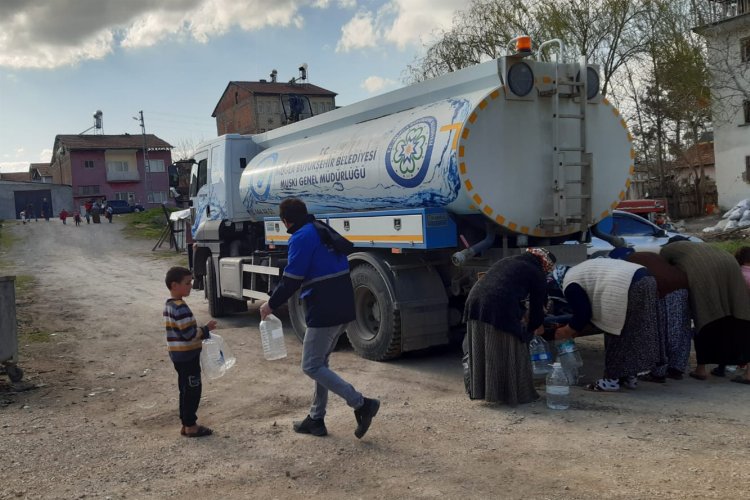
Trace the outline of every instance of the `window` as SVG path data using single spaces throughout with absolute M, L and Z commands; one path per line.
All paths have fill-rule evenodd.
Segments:
M 746 183 L 750 183 L 750 156 L 746 156 L 745 159 L 745 171 L 743 177 L 745 179 L 743 179 Z
M 107 161 L 107 167 L 110 172 L 128 172 L 129 170 L 128 161 Z
M 750 100 L 747 100 L 743 101 L 743 106 L 744 124 L 750 124 Z
M 114 195 L 114 199 L 119 200 L 124 200 L 129 201 L 135 198 L 134 193 L 135 192 L 115 192 Z
M 79 195 L 89 196 L 91 195 L 95 195 L 99 194 L 99 185 L 82 185 L 78 187 L 78 191 Z
M 164 160 L 149 160 L 149 171 L 152 173 L 161 173 L 165 172 L 165 169 Z
M 89 169 L 93 169 L 94 167 L 94 161 L 92 160 L 85 160 L 84 163 L 84 168 Z
M 750 37 L 740 40 L 740 60 L 743 62 L 750 62 Z
M 190 192 L 190 196 L 193 197 L 197 196 L 199 189 L 207 183 L 207 159 L 203 159 L 199 161 L 197 167 L 193 166 L 191 170 Z
M 168 201 L 168 197 L 167 192 L 163 191 L 155 191 L 157 192 L 152 192 L 148 194 L 148 203 L 162 203 Z

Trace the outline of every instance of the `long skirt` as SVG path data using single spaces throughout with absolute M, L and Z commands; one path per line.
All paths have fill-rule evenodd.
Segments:
M 471 399 L 483 399 L 489 402 L 499 402 L 511 405 L 529 403 L 537 400 L 539 396 L 534 388 L 531 362 L 527 343 L 522 342 L 515 336 L 480 321 L 470 320 L 467 324 L 468 348 L 470 369 L 469 392 Z
M 750 321 L 738 319 L 732 316 L 728 316 L 705 325 L 696 335 L 694 339 L 697 364 L 722 364 L 729 365 L 750 363 Z
M 688 295 L 688 290 L 681 289 L 668 294 L 663 298 L 659 300 L 659 327 L 667 333 L 662 338 L 667 343 L 665 347 L 667 362 L 652 370 L 652 374 L 658 376 L 665 376 L 668 368 L 684 372 L 687 367 L 691 346 L 692 333 Z
M 640 374 L 666 362 L 666 344 L 664 340 L 665 332 L 658 327 L 658 298 L 656 282 L 653 277 L 649 276 L 636 281 L 629 289 L 625 324 L 620 335 L 605 334 L 605 363 L 604 378 L 618 378 Z

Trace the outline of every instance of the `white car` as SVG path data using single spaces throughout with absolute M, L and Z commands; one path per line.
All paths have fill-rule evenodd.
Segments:
M 597 224 L 597 228 L 603 233 L 620 237 L 624 239 L 627 245 L 637 251 L 645 251 L 658 253 L 663 245 L 673 236 L 684 236 L 691 241 L 700 242 L 704 241 L 699 238 L 665 230 L 641 216 L 625 211 L 615 210 L 612 215 L 604 219 Z M 587 253 L 589 257 L 605 256 L 615 247 L 606 241 L 592 235 L 591 242 L 587 243 Z

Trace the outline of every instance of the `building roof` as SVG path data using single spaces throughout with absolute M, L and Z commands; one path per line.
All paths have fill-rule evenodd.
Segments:
M 4 180 L 29 182 L 31 181 L 31 177 L 29 172 L 11 172 L 7 173 L 0 173 L 0 179 Z
M 702 142 L 689 147 L 673 164 L 673 168 L 684 168 L 704 166 L 715 166 L 714 147 L 713 142 Z
M 50 163 L 30 163 L 30 172 L 36 169 L 41 177 L 48 177 L 53 175 L 50 171 Z
M 58 147 L 63 145 L 69 149 L 77 150 L 84 149 L 88 150 L 95 149 L 143 149 L 144 143 L 144 139 L 143 135 L 136 135 L 125 134 L 121 135 L 57 135 L 55 139 L 55 145 L 54 150 L 57 151 Z M 146 142 L 149 149 L 171 149 L 173 146 L 153 134 L 146 134 Z
M 215 117 L 218 106 L 226 94 L 230 87 L 235 86 L 243 89 L 255 94 L 277 95 L 288 94 L 294 94 L 324 96 L 336 97 L 336 93 L 309 83 L 296 83 L 294 84 L 282 82 L 252 81 L 230 81 L 222 94 L 213 111 L 211 116 Z

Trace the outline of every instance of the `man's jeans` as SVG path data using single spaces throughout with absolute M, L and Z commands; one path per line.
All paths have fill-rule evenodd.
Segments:
M 329 358 L 340 336 L 348 325 L 344 324 L 330 327 L 307 327 L 303 344 L 302 367 L 303 372 L 315 381 L 315 389 L 313 401 L 309 415 L 315 419 L 320 419 L 325 416 L 329 390 L 344 399 L 350 407 L 356 409 L 362 406 L 364 402 L 362 394 L 356 391 L 352 385 L 345 381 L 329 368 Z

